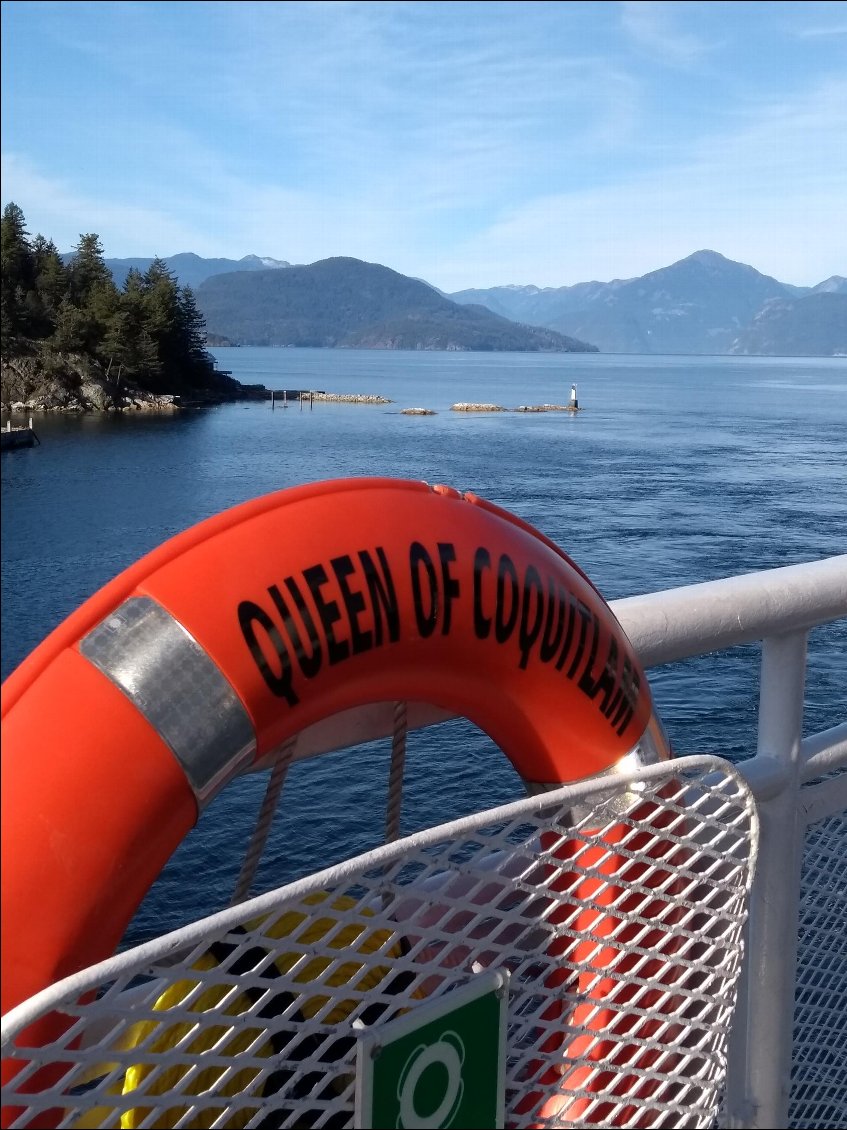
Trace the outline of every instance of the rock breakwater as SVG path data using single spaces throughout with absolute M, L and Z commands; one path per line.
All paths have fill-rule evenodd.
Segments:
M 378 395 L 356 394 L 339 394 L 320 391 L 322 392 L 300 392 L 300 399 L 330 402 L 367 404 L 391 404 L 391 400 Z
M 502 406 L 495 404 L 458 402 L 451 406 L 451 411 L 462 412 L 477 412 L 482 413 L 499 412 L 503 412 L 507 410 Z
M 508 408 L 497 404 L 475 403 L 461 403 L 452 404 L 451 411 L 474 413 L 484 413 L 505 412 L 528 413 L 561 412 L 574 413 L 582 410 L 571 405 L 554 405 L 550 404 L 534 405 L 523 405 L 513 408 Z
M 565 412 L 574 413 L 582 410 L 572 405 L 559 405 L 544 404 L 540 405 L 525 405 L 519 406 L 514 409 L 515 412 L 531 413 L 554 412 Z

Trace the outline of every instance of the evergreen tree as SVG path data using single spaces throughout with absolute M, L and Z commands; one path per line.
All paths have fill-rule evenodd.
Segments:
M 137 269 L 132 268 L 128 273 L 117 311 L 111 322 L 102 347 L 112 366 L 111 374 L 117 379 L 119 374 L 142 383 L 150 377 L 158 378 L 162 372 L 157 349 L 147 326 L 146 289 L 142 276 Z
M 186 285 L 179 293 L 179 322 L 182 359 L 187 374 L 192 384 L 204 384 L 214 369 L 214 362 L 206 347 L 205 320 L 197 307 L 193 290 Z
M 33 242 L 33 248 L 36 304 L 38 324 L 33 331 L 33 336 L 40 338 L 48 338 L 54 333 L 58 319 L 58 312 L 63 299 L 67 296 L 69 287 L 69 277 L 68 272 L 54 243 L 38 234 Z
M 88 339 L 88 321 L 78 307 L 71 300 L 67 294 L 61 301 L 57 312 L 55 329 L 53 335 L 47 341 L 48 348 L 57 353 L 67 353 L 78 354 L 86 351 Z
M 142 278 L 144 292 L 145 328 L 156 349 L 159 363 L 159 371 L 147 385 L 153 392 L 167 391 L 175 385 L 179 388 L 180 364 L 180 329 L 179 290 L 175 277 L 161 258 L 156 257 Z
M 164 261 L 157 257 L 144 275 L 131 269 L 122 292 L 115 285 L 97 234 L 81 235 L 70 264 L 66 266 L 54 243 L 40 235 L 30 240 L 22 210 L 13 203 L 4 208 L 2 223 L 2 324 L 4 357 L 39 352 L 45 362 L 61 363 L 61 355 L 81 355 L 99 363 L 112 380 L 130 380 L 153 392 L 178 392 L 193 388 L 209 388 L 214 382 L 214 363 L 205 347 L 205 325 L 191 288 L 181 288 Z
M 70 268 L 70 297 L 82 316 L 83 345 L 85 350 L 101 361 L 107 360 L 102 349 L 102 344 L 119 309 L 119 294 L 109 269 L 105 262 L 103 250 L 98 235 L 91 233 L 80 236 Z
M 10 203 L 5 207 L 0 225 L 0 317 L 2 321 L 2 333 L 3 353 L 14 352 L 21 348 L 24 339 L 28 337 L 30 312 L 26 300 L 27 293 L 34 288 L 34 259 L 23 212 L 16 204 Z
M 116 291 L 110 270 L 105 262 L 103 250 L 97 234 L 89 233 L 80 236 L 70 267 L 71 298 L 84 311 L 94 291 L 99 287 L 110 287 Z

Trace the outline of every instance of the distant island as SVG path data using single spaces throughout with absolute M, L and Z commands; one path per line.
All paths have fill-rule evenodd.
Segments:
M 2 218 L 2 326 L 0 401 L 5 410 L 118 411 L 128 409 L 165 410 L 266 395 L 264 387 L 249 387 L 216 370 L 214 360 L 207 350 L 205 324 L 190 286 L 180 286 L 162 259 L 153 259 L 144 273 L 130 268 L 121 290 L 115 283 L 96 233 L 82 235 L 70 261 L 66 263 L 53 242 L 40 235 L 31 240 L 22 210 L 12 202 L 5 207 Z

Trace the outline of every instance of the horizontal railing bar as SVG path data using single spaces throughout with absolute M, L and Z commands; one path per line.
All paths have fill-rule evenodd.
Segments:
M 799 791 L 798 804 L 802 814 L 804 823 L 808 826 L 837 815 L 847 813 L 847 772 L 803 788 Z
M 847 554 L 820 560 L 611 601 L 611 606 L 642 660 L 648 667 L 763 639 L 771 635 L 809 628 L 847 616 Z
M 806 782 L 839 768 L 847 768 L 847 722 L 807 737 L 801 744 L 801 781 Z

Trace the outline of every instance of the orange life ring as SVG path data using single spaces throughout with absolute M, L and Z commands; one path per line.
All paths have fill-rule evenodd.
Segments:
M 238 506 L 168 541 L 115 579 L 67 619 L 6 681 L 3 698 L 2 889 L 2 1010 L 113 952 L 137 906 L 208 800 L 230 780 L 304 728 L 337 712 L 373 702 L 408 700 L 430 703 L 470 718 L 502 748 L 526 782 L 542 785 L 570 782 L 605 771 L 642 744 L 667 757 L 652 710 L 650 691 L 634 652 L 608 606 L 582 571 L 550 540 L 505 510 L 450 488 L 394 479 L 348 479 L 293 488 Z

